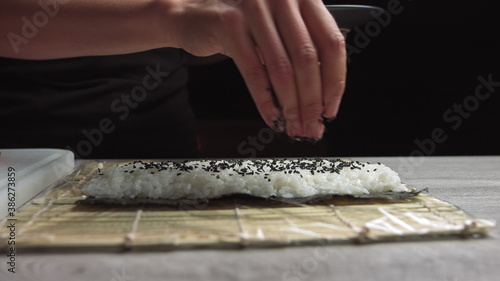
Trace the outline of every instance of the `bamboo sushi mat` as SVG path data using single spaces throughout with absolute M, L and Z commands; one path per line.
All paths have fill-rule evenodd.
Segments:
M 146 204 L 120 205 L 84 204 L 78 203 L 85 198 L 79 189 L 96 174 L 97 162 L 90 162 L 53 186 L 43 197 L 33 200 L 30 205 L 16 215 L 16 249 L 38 250 L 91 250 L 112 251 L 135 250 L 166 250 L 171 249 L 264 247 L 325 243 L 362 243 L 470 237 L 482 237 L 494 226 L 494 222 L 474 218 L 452 205 L 425 194 L 403 199 L 385 199 L 341 197 L 333 197 L 308 205 L 249 197 L 237 196 L 202 202 L 184 202 L 178 205 Z M 5 246 L 10 235 L 6 219 L 1 223 L 0 242 Z M 116 164 L 108 161 L 107 165 Z

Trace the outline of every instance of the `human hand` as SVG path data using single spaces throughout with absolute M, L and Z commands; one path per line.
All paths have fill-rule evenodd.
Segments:
M 224 54 L 232 58 L 243 76 L 255 103 L 262 117 L 269 126 L 279 131 L 286 131 L 291 138 L 320 140 L 324 132 L 323 118 L 336 117 L 345 86 L 346 72 L 346 54 L 344 38 L 335 21 L 321 0 L 187 0 L 179 2 L 177 6 L 169 11 L 173 13 L 172 21 L 178 32 L 173 35 L 176 45 L 196 56 L 206 56 L 218 53 Z

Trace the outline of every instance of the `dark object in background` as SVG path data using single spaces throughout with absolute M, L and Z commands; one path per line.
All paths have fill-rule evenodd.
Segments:
M 419 1 L 343 1 L 342 4 L 359 4 L 379 6 L 387 10 L 391 7 L 399 12 L 386 19 L 385 27 L 379 22 L 379 30 L 373 22 L 350 32 L 347 42 L 350 53 L 347 88 L 338 118 L 329 125 L 325 139 L 318 145 L 328 147 L 320 156 L 431 155 L 500 155 L 500 97 L 500 63 L 500 35 L 496 30 L 500 11 L 493 2 L 485 3 L 472 2 L 467 5 L 456 5 L 448 6 L 444 3 L 426 3 Z M 189 85 L 192 102 L 199 120 L 231 120 L 238 119 L 253 120 L 264 127 L 242 80 L 235 66 L 229 61 L 220 64 L 192 69 Z M 287 147 L 287 151 L 279 150 L 280 145 L 276 142 L 287 142 L 276 137 L 275 150 L 264 149 L 258 152 L 257 156 L 295 155 L 312 153 L 306 147 L 299 151 Z M 223 149 L 235 157 L 243 157 L 237 150 L 237 146 L 253 133 L 240 126 L 240 136 L 230 145 L 226 143 Z M 210 136 L 214 139 L 229 138 L 237 132 L 233 131 L 223 135 Z M 340 4 L 336 1 L 325 1 L 326 4 Z M 363 32 L 367 42 L 361 45 Z

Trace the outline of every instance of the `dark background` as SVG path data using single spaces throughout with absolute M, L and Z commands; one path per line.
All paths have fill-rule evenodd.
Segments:
M 467 118 L 460 117 L 461 124 L 456 123 L 458 114 L 450 114 L 455 121 L 445 120 L 443 114 L 466 100 L 470 101 L 479 83 L 478 76 L 500 82 L 500 11 L 494 1 L 454 1 L 448 6 L 440 1 L 401 0 L 397 1 L 323 1 L 327 4 L 361 4 L 377 6 L 386 9 L 389 2 L 399 2 L 403 9 L 401 13 L 392 16 L 391 22 L 358 53 L 353 53 L 348 68 L 347 87 L 338 119 L 328 125 L 324 140 L 315 146 L 308 144 L 290 144 L 285 137 L 276 135 L 254 149 L 259 157 L 280 156 L 377 156 L 384 155 L 397 156 L 420 155 L 477 155 L 500 154 L 500 115 L 500 87 L 471 111 Z M 191 68 L 190 90 L 193 106 L 199 119 L 199 127 L 204 157 L 245 157 L 237 147 L 243 143 L 247 146 L 248 137 L 257 136 L 265 127 L 258 114 L 242 79 L 231 60 L 213 65 Z M 437 142 L 430 140 L 434 130 L 441 130 L 445 136 Z M 351 32 L 346 43 L 356 47 L 354 40 L 355 32 Z

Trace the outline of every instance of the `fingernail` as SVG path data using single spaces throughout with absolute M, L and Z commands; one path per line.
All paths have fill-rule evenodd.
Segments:
M 323 119 L 319 119 L 318 120 L 312 121 L 307 124 L 306 125 L 306 133 L 307 131 L 306 137 L 310 139 L 321 139 L 323 135 L 324 131 Z
M 288 139 L 290 143 L 302 142 L 306 139 L 303 137 L 289 137 Z
M 313 139 L 309 138 L 308 137 L 307 142 L 313 145 L 315 145 L 322 139 Z
M 322 139 L 316 139 L 304 137 L 289 137 L 288 139 L 290 143 L 294 143 L 299 142 L 301 143 L 305 141 L 311 144 L 315 145 Z
M 337 116 L 332 116 L 334 117 L 326 118 L 328 117 L 323 117 L 324 122 L 330 123 L 337 119 Z

